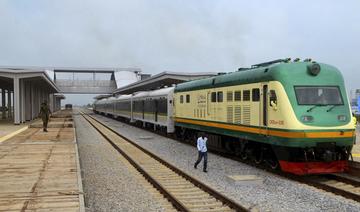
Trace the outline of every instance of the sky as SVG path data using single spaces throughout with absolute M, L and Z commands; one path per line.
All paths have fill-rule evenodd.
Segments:
M 338 1 L 319 0 L 285 1 L 254 0 L 250 1 L 236 0 L 199 0 L 195 1 L 179 0 L 131 0 L 127 1 L 117 0 L 76 0 L 29 1 L 25 0 L 0 0 L 0 65 L 5 66 L 95 67 L 118 67 L 123 68 L 132 67 L 141 68 L 144 73 L 155 74 L 164 71 L 191 72 L 229 72 L 258 63 L 281 58 L 311 58 L 316 61 L 330 64 L 340 69 L 343 74 L 348 91 L 351 89 L 360 88 L 358 70 L 360 66 L 360 0 Z M 67 95 L 67 99 L 64 103 L 84 104 L 90 102 L 92 95 Z

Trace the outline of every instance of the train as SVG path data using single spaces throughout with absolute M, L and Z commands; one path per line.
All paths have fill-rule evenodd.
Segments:
M 121 118 L 134 123 L 173 135 L 181 139 L 194 142 L 199 132 L 207 134 L 209 148 L 232 153 L 244 160 L 251 160 L 258 164 L 263 163 L 274 169 L 298 175 L 320 174 L 344 172 L 348 170 L 348 163 L 355 140 L 355 130 L 351 120 L 351 110 L 341 72 L 333 66 L 308 60 L 300 61 L 292 61 L 288 59 L 281 59 L 254 65 L 248 68 L 240 68 L 236 71 L 207 78 L 181 83 L 175 86 L 151 91 L 143 91 L 100 100 L 94 103 L 94 112 Z
M 65 109 L 70 109 L 68 110 L 72 109 L 72 104 L 65 104 Z

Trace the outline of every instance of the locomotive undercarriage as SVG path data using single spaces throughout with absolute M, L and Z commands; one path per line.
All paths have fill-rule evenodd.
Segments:
M 335 164 L 340 163 L 340 166 L 346 166 L 346 162 L 351 156 L 351 150 L 352 146 L 336 146 L 336 142 L 319 142 L 313 147 L 307 147 L 303 148 L 297 147 L 289 147 L 272 145 L 254 141 L 210 133 L 206 133 L 208 140 L 208 149 L 214 150 L 220 152 L 229 153 L 239 157 L 243 160 L 250 160 L 257 164 L 265 164 L 272 169 L 279 169 L 281 162 L 288 162 L 291 164 L 299 164 L 307 166 L 306 164 L 315 164 L 320 167 L 319 163 L 329 164 L 333 163 Z M 176 130 L 176 137 L 189 142 L 195 143 L 198 136 L 201 131 L 178 127 Z M 304 171 L 305 172 L 293 172 L 296 174 L 310 174 L 312 173 Z M 320 173 L 322 172 L 321 168 L 316 168 Z
M 295 162 L 327 162 L 344 160 L 348 160 L 351 156 L 351 152 L 352 146 L 336 146 L 336 142 L 324 142 L 320 143 L 317 143 L 317 145 L 313 147 L 295 148 L 291 147 L 287 147 L 273 146 L 274 150 L 279 160 L 283 160 Z

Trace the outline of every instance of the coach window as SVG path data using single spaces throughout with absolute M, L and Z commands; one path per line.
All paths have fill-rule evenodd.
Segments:
M 181 95 L 180 98 L 180 102 L 182 105 L 183 101 L 183 95 Z
M 244 90 L 243 93 L 243 101 L 250 101 L 250 90 Z
M 190 95 L 188 93 L 186 96 L 186 103 L 190 103 Z
M 211 102 L 216 102 L 216 92 L 212 92 L 211 95 Z
M 227 100 L 228 102 L 232 102 L 233 100 L 233 92 L 232 91 L 228 91 L 227 94 Z
M 254 102 L 258 102 L 260 98 L 260 90 L 257 88 L 253 89 L 252 90 L 252 101 Z
M 217 93 L 217 102 L 223 102 L 223 92 L 221 91 Z
M 237 101 L 241 101 L 241 91 L 235 91 L 234 94 L 234 100 Z

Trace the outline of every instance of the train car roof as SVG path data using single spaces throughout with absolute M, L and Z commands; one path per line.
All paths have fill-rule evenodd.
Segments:
M 166 88 L 163 88 L 158 90 L 150 91 L 149 94 L 150 97 L 161 96 L 166 96 L 174 90 L 174 87 L 170 87 Z
M 136 98 L 145 97 L 149 95 L 149 92 L 147 91 L 139 91 L 141 92 L 137 92 L 133 94 L 133 98 Z
M 132 97 L 131 93 L 130 95 L 121 95 L 116 98 L 116 100 L 122 100 L 131 99 L 131 95 Z
M 341 74 L 335 67 L 325 64 L 321 63 L 307 62 L 283 62 L 281 63 L 271 64 L 269 65 L 245 69 L 242 69 L 238 71 L 199 80 L 195 80 L 179 84 L 175 87 L 175 92 L 181 92 L 194 90 L 205 89 L 220 87 L 231 86 L 241 84 L 246 84 L 260 82 L 273 81 L 273 80 L 282 82 L 287 81 L 297 82 L 305 84 L 308 82 L 309 77 L 313 79 L 317 78 L 320 85 L 324 83 L 324 78 L 332 77 L 333 78 L 339 78 L 341 84 L 342 78 Z M 319 64 L 321 68 L 321 70 L 317 77 L 315 76 L 311 76 L 307 73 L 308 65 Z

